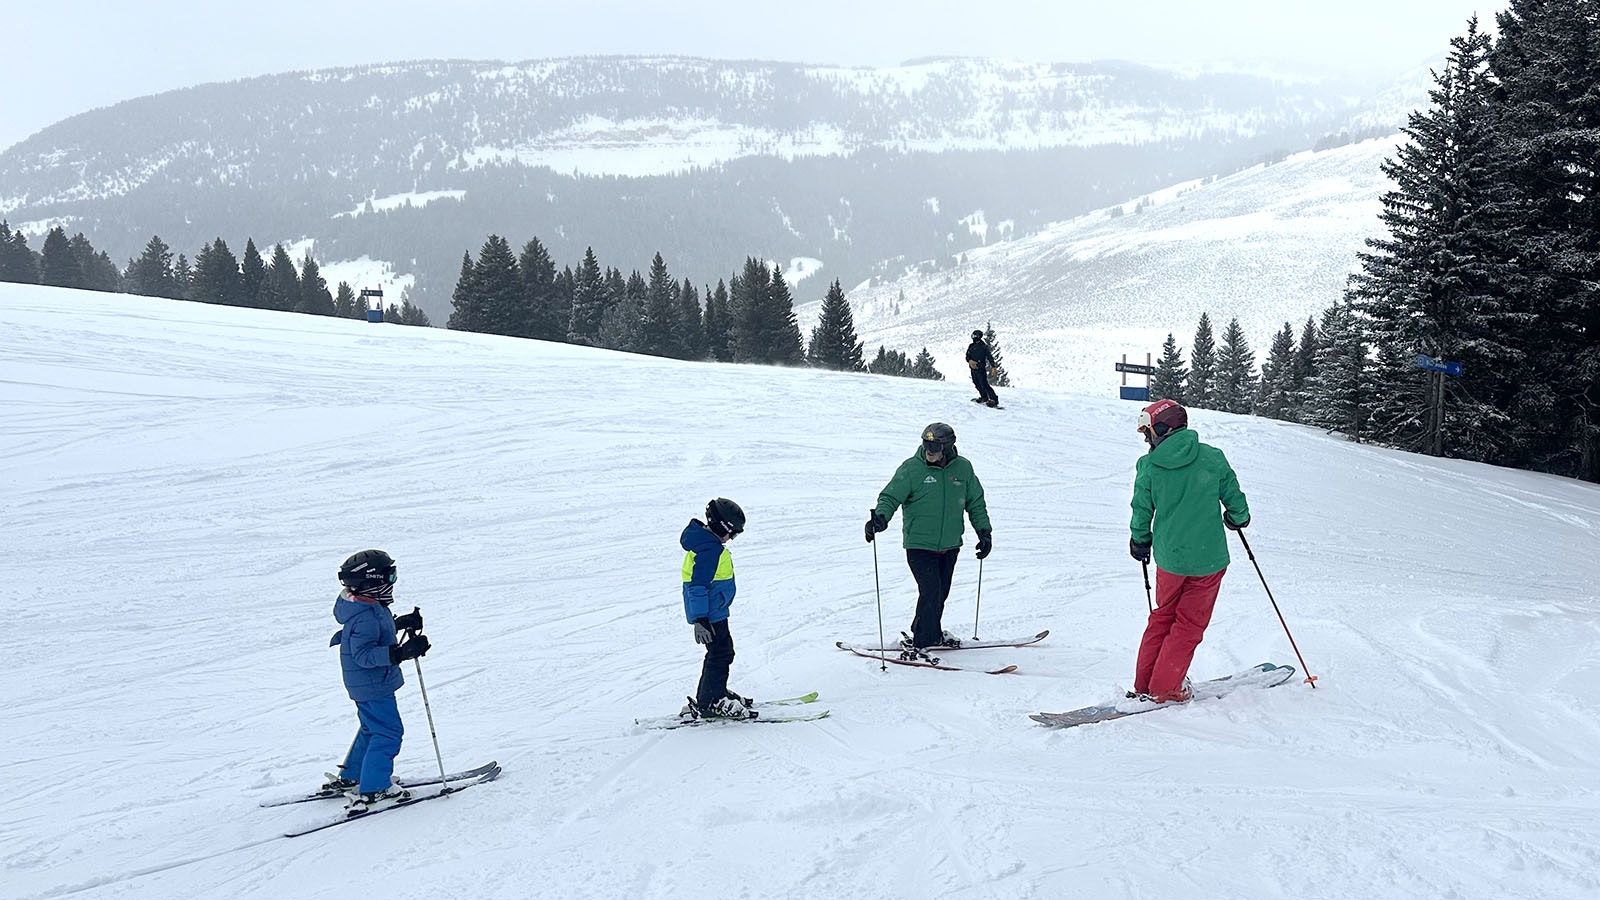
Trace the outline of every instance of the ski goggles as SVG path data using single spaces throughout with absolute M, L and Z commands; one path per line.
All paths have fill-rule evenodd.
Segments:
M 922 448 L 925 453 L 932 454 L 948 454 L 951 444 L 943 442 L 924 440 L 922 443 Z

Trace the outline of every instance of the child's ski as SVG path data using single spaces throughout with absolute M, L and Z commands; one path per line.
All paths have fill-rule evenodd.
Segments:
M 346 792 L 341 791 L 320 790 L 306 794 L 264 801 L 258 805 L 262 807 L 274 807 L 344 797 Z M 470 781 L 478 778 L 498 768 L 498 764 L 492 761 L 471 769 L 445 774 L 444 782 Z M 397 777 L 393 779 L 394 783 L 407 788 L 429 786 L 441 783 L 440 777 L 436 774 L 431 776 Z
M 423 802 L 455 794 L 471 786 L 491 781 L 501 773 L 500 767 L 496 766 L 474 780 L 450 783 L 436 792 L 413 797 L 408 800 L 388 806 L 382 806 L 354 816 L 344 815 L 332 820 L 320 822 L 311 826 L 283 832 L 285 837 L 294 837 L 304 835 L 350 822 L 360 821 L 387 812 L 416 805 Z

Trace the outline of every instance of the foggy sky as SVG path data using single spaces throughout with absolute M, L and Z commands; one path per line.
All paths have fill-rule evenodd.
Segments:
M 139 4 L 15 3 L 6 12 L 6 69 L 13 75 L 0 112 L 0 150 L 74 114 L 135 97 L 211 82 L 296 70 L 426 58 L 519 60 L 574 55 L 640 52 L 881 67 L 936 54 L 1060 62 L 1122 59 L 1156 65 L 1281 60 L 1392 75 L 1442 54 L 1475 11 L 1487 27 L 1507 0 L 1122 0 L 989 0 L 983 4 L 945 0 L 836 0 L 653 3 L 642 0 L 584 0 L 515 2 L 412 0 L 287 0 L 246 8 L 189 0 L 158 0 Z

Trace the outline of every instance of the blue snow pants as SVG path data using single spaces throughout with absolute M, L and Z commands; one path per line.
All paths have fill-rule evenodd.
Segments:
M 391 695 L 373 700 L 355 701 L 360 727 L 340 771 L 340 776 L 359 783 L 359 792 L 366 793 L 383 791 L 391 785 L 394 761 L 400 749 L 404 732 L 395 697 Z

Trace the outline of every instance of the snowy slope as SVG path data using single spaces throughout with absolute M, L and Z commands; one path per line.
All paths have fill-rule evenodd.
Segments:
M 880 344 L 912 353 L 927 345 L 946 377 L 965 381 L 964 352 L 972 329 L 994 324 L 1008 370 L 1018 385 L 1116 395 L 1115 360 L 1144 363 L 1147 352 L 1157 357 L 1167 333 L 1186 351 L 1201 313 L 1209 311 L 1218 340 L 1229 320 L 1237 316 L 1253 349 L 1264 358 L 1274 333 L 1290 321 L 1298 337 L 1302 324 L 1340 298 L 1367 239 L 1383 235 L 1379 197 L 1392 187 L 1379 168 L 1383 158 L 1394 155 L 1399 135 L 1320 152 L 1296 154 L 1273 166 L 1259 166 L 1207 184 L 1187 183 L 1125 204 L 1068 221 L 1029 236 L 968 252 L 962 265 L 859 285 L 848 292 L 858 333 L 872 353 Z M 820 296 L 796 312 L 806 334 L 817 321 Z
M 1353 446 L 1297 426 L 1197 411 L 1196 430 L 1230 454 L 1256 513 L 1250 539 L 1320 688 L 1296 684 L 1069 732 L 1042 729 L 1025 715 L 1103 699 L 1128 679 L 1146 607 L 1138 567 L 1126 555 L 1128 489 L 1139 445 L 1129 404 L 1086 395 L 1015 389 L 1002 413 L 973 406 L 960 385 L 650 359 L 494 337 L 0 284 L 0 468 L 8 515 L 0 597 L 6 615 L 0 810 L 0 895 L 9 897 L 448 898 L 908 897 L 1589 898 L 1600 892 L 1599 636 L 1593 570 L 1600 486 Z M 451 768 L 498 757 L 504 778 L 449 799 L 293 841 L 273 836 L 332 811 L 256 804 L 313 783 L 341 756 L 354 722 L 328 642 L 337 563 L 370 544 L 399 558 L 398 606 L 421 605 L 436 646 L 423 663 L 443 756 Z M 980 630 L 987 637 L 1054 629 L 1037 648 L 970 652 L 972 662 L 1020 665 L 1010 677 L 880 668 L 832 649 L 834 639 L 875 637 L 874 552 L 859 537 L 867 508 L 924 423 L 950 421 L 987 487 L 997 546 L 984 568 Z M 759 696 L 818 689 L 834 716 L 814 723 L 637 733 L 633 717 L 675 712 L 696 678 L 698 651 L 680 614 L 677 531 L 719 493 L 743 503 L 751 527 L 737 542 L 734 688 Z M 1195 674 L 1294 657 L 1249 563 L 1237 553 Z M 886 628 L 906 627 L 913 594 L 893 527 L 877 550 Z M 414 676 L 408 670 L 401 772 L 435 768 Z M 970 631 L 979 566 L 963 559 L 945 625 Z

